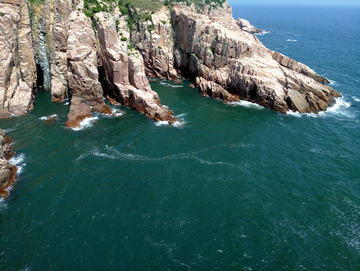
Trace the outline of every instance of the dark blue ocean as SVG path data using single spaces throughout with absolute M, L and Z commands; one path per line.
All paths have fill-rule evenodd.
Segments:
M 15 140 L 13 147 L 17 154 L 12 160 L 19 168 L 18 181 L 10 191 L 10 197 L 0 202 L 0 270 L 268 270 L 360 270 L 360 8 L 335 6 L 251 6 L 233 5 L 234 18 L 246 18 L 257 27 L 266 30 L 266 34 L 257 36 L 266 45 L 307 65 L 331 81 L 331 85 L 343 95 L 332 109 L 320 114 L 280 114 L 253 104 L 225 105 L 221 101 L 203 97 L 185 80 L 181 83 L 158 80 L 151 83 L 163 103 L 169 106 L 184 124 L 176 127 L 155 123 L 139 113 L 122 106 L 124 115 L 114 118 L 97 115 L 78 132 L 64 127 L 69 107 L 68 103 L 50 103 L 50 93 L 38 93 L 34 109 L 27 115 L 0 120 L 0 126 Z M 58 113 L 59 117 L 53 124 L 45 124 L 43 117 Z

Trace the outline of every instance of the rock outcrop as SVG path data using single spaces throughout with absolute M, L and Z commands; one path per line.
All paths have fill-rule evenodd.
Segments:
M 243 19 L 234 20 L 232 16 L 232 9 L 225 0 L 216 3 L 196 5 L 190 2 L 161 7 L 158 11 L 139 14 L 140 10 L 124 3 L 87 1 L 84 7 L 84 0 L 45 0 L 43 4 L 33 5 L 24 0 L 3 0 L 0 4 L 0 45 L 3 49 L 0 54 L 0 117 L 6 117 L 12 114 L 23 114 L 33 107 L 33 95 L 41 85 L 45 91 L 51 91 L 52 100 L 59 102 L 70 97 L 71 105 L 67 125 L 72 127 L 79 125 L 78 121 L 89 115 L 89 111 L 112 115 L 111 109 L 103 102 L 105 97 L 143 113 L 153 119 L 174 121 L 173 112 L 161 103 L 157 94 L 150 87 L 147 76 L 177 80 L 180 74 L 188 76 L 195 84 L 202 94 L 232 102 L 242 99 L 254 102 L 280 112 L 291 110 L 303 113 L 326 110 L 340 94 L 327 85 L 328 81 L 305 65 L 276 52 L 269 50 L 252 34 L 260 31 Z
M 260 104 L 271 109 L 284 113 L 290 110 L 302 112 L 318 112 L 327 108 L 334 103 L 334 98 L 342 95 L 325 84 L 327 80 L 316 73 L 305 65 L 276 52 L 269 50 L 254 36 L 238 28 L 230 27 L 231 29 L 225 27 L 209 16 L 195 13 L 188 9 L 180 6 L 175 6 L 172 10 L 172 17 L 175 37 L 174 63 L 176 68 L 189 76 L 194 81 L 201 92 L 213 97 L 231 101 L 239 98 Z M 233 19 L 233 23 L 228 25 L 233 26 L 237 22 Z
M 36 66 L 34 61 L 34 57 L 32 45 L 32 40 L 28 8 L 26 2 L 22 0 L 2 0 L 0 3 L 0 9 L 1 13 L 0 20 L 0 98 L 0 117 L 7 117 L 11 114 L 23 114 L 33 107 L 33 90 L 35 86 L 36 78 Z
M 74 121 L 82 119 L 84 115 L 81 110 L 78 110 L 73 107 L 79 106 L 83 109 L 83 103 L 86 103 L 89 108 L 93 111 L 105 114 L 111 114 L 111 109 L 104 103 L 103 96 L 103 90 L 99 80 L 97 50 L 97 43 L 93 29 L 91 20 L 82 13 L 79 14 L 75 9 L 69 16 L 69 32 L 67 48 L 68 74 L 68 81 L 71 97 L 71 106 L 66 126 L 75 127 L 80 126 Z M 79 111 L 80 115 L 76 115 Z
M 5 132 L 0 129 L 0 198 L 2 197 L 6 197 L 9 193 L 5 190 L 9 187 L 16 181 L 17 167 L 11 164 L 8 160 L 12 158 L 15 154 L 10 145 L 9 145 L 12 141 L 12 139 L 5 134 Z
M 133 33 L 132 37 L 132 41 L 136 48 L 140 52 L 143 57 L 147 75 L 153 77 L 165 78 L 171 80 L 177 80 L 178 76 L 174 68 L 173 58 L 174 40 L 174 32 L 172 27 L 170 10 L 164 6 L 163 8 L 151 16 L 151 20 L 140 23 L 138 30 Z
M 132 46 L 130 42 L 130 36 L 129 29 L 125 20 L 120 15 L 115 9 L 114 15 L 107 14 L 102 12 L 97 15 L 97 19 L 95 23 L 99 39 L 100 48 L 99 53 L 101 61 L 100 68 L 104 72 L 103 83 L 106 94 L 125 105 L 133 109 L 143 113 L 149 117 L 158 121 L 168 121 L 171 123 L 177 120 L 173 116 L 173 112 L 161 104 L 158 94 L 151 89 L 148 79 L 146 78 L 144 62 L 142 57 Z M 157 69 L 159 73 L 168 74 L 168 70 L 155 65 L 151 69 Z
M 251 34 L 259 34 L 264 32 L 262 30 L 255 27 L 256 26 L 251 25 L 249 21 L 244 19 L 238 18 L 237 23 L 241 30 L 245 31 Z

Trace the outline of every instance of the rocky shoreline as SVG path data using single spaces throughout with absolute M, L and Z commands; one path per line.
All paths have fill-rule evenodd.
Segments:
M 8 196 L 8 191 L 5 190 L 10 187 L 16 180 L 17 171 L 17 167 L 11 164 L 9 161 L 15 154 L 10 145 L 12 141 L 12 139 L 5 134 L 5 132 L 0 129 L 0 198 Z
M 150 86 L 147 76 L 178 80 L 179 75 L 189 77 L 203 95 L 231 102 L 242 100 L 253 102 L 279 112 L 285 113 L 290 110 L 302 113 L 318 113 L 334 103 L 334 98 L 342 95 L 327 85 L 328 81 L 305 65 L 267 48 L 252 34 L 262 32 L 244 19 L 234 20 L 231 7 L 226 1 L 221 1 L 214 6 L 204 4 L 197 6 L 191 2 L 177 3 L 155 3 L 158 9 L 151 11 L 118 1 L 112 3 L 99 1 L 67 0 L 45 0 L 36 5 L 25 0 L 3 0 L 0 4 L 0 46 L 5 49 L 1 52 L 0 75 L 0 117 L 23 114 L 32 109 L 35 96 L 40 87 L 51 92 L 52 101 L 59 102 L 69 97 L 71 104 L 66 125 L 75 129 L 84 118 L 89 117 L 95 112 L 111 115 L 111 110 L 104 102 L 104 97 L 111 99 L 112 103 L 122 104 L 140 112 L 156 121 L 168 121 L 172 123 L 177 120 L 167 106 L 162 105 L 158 95 Z

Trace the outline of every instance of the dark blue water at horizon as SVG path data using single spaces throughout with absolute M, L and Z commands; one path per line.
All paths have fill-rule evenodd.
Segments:
M 20 169 L 18 181 L 10 192 L 12 196 L 0 202 L 0 270 L 270 270 L 360 270 L 360 122 L 360 57 L 360 8 L 268 6 L 233 6 L 233 16 L 247 19 L 253 24 L 270 32 L 257 37 L 268 47 L 304 63 L 332 81 L 331 85 L 344 95 L 334 107 L 319 115 L 309 114 L 280 114 L 253 104 L 225 105 L 221 101 L 203 97 L 185 80 L 179 83 L 158 79 L 151 83 L 153 89 L 158 92 L 162 103 L 168 105 L 184 124 L 178 127 L 157 124 L 139 113 L 123 107 L 124 114 L 116 118 L 94 115 L 95 119 L 78 132 L 64 127 L 69 108 L 68 103 L 50 103 L 50 93 L 38 93 L 34 109 L 26 115 L 0 121 L 0 125 L 15 141 L 13 147 L 17 154 L 13 161 Z M 52 126 L 45 124 L 41 117 L 57 113 L 59 117 Z

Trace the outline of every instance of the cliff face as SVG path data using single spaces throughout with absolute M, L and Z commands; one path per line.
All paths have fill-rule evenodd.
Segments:
M 177 6 L 172 11 L 172 17 L 175 34 L 175 67 L 189 74 L 192 79 L 196 81 L 196 85 L 203 94 L 213 97 L 231 101 L 239 98 L 254 102 L 280 112 L 286 112 L 290 110 L 302 112 L 318 112 L 327 108 L 334 103 L 334 97 L 340 97 L 339 93 L 323 83 L 328 81 L 305 65 L 276 52 L 268 50 L 255 36 L 233 26 L 237 25 L 235 20 L 225 22 L 230 27 L 224 28 L 224 21 L 218 23 L 219 17 L 213 15 L 212 19 L 205 15 L 195 14 L 190 10 Z
M 8 160 L 12 158 L 15 154 L 9 144 L 12 142 L 12 139 L 10 138 L 0 129 L 0 199 L 1 197 L 5 197 L 9 194 L 6 190 L 6 189 L 13 184 L 16 180 L 17 167 L 11 164 Z
M 328 81 L 303 64 L 264 47 L 256 37 L 250 34 L 259 31 L 245 20 L 235 21 L 232 17 L 232 10 L 226 1 L 218 8 L 202 5 L 200 10 L 193 3 L 189 6 L 174 5 L 170 7 L 164 6 L 141 21 L 136 8 L 123 5 L 121 11 L 116 3 L 103 2 L 109 9 L 101 7 L 102 11 L 96 5 L 96 14 L 92 14 L 90 19 L 84 14 L 89 5 L 84 9 L 84 1 L 62 0 L 46 0 L 40 5 L 29 5 L 26 0 L 3 0 L 0 5 L 1 16 L 0 39 L 1 51 L 0 76 L 0 117 L 24 113 L 32 107 L 33 94 L 38 88 L 37 84 L 51 93 L 52 101 L 62 101 L 66 98 L 72 99 L 67 125 L 75 128 L 83 118 L 91 116 L 91 111 L 112 114 L 110 108 L 103 103 L 105 97 L 139 111 L 156 120 L 176 121 L 171 110 L 162 105 L 156 92 L 152 90 L 145 75 L 176 80 L 179 74 L 188 75 L 202 94 L 232 102 L 242 99 L 254 102 L 280 112 L 291 110 L 302 112 L 316 112 L 326 109 L 340 94 L 325 84 Z M 90 4 L 92 13 L 96 4 Z
M 129 107 L 145 114 L 149 117 L 156 120 L 169 120 L 170 123 L 176 120 L 173 116 L 173 112 L 169 110 L 166 106 L 162 106 L 158 95 L 151 88 L 145 74 L 145 70 L 144 61 L 142 57 L 132 46 L 130 42 L 130 36 L 129 29 L 125 20 L 120 15 L 117 7 L 113 14 L 103 13 L 99 13 L 95 22 L 95 26 L 98 34 L 99 42 L 100 69 L 104 75 L 102 81 L 108 96 L 116 100 Z
M 12 114 L 22 114 L 31 109 L 33 102 L 33 96 L 32 92 L 35 86 L 36 78 L 36 68 L 33 55 L 32 40 L 27 4 L 22 0 L 4 0 L 0 2 L 0 10 L 2 13 L 0 17 L 0 46 L 1 50 L 0 55 L 0 117 L 6 117 Z

